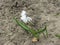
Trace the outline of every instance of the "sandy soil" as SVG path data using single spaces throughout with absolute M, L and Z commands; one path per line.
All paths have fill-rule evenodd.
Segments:
M 0 0 L 0 45 L 60 45 L 60 39 L 59 39 L 56 37 L 55 36 L 56 33 L 60 34 L 60 0 Z M 46 23 L 47 24 L 47 28 L 49 35 L 49 36 L 46 40 L 46 38 L 43 37 L 45 36 L 40 37 L 39 41 L 35 43 L 34 44 L 31 40 L 31 36 L 28 34 L 24 32 L 26 31 L 23 31 L 23 29 L 17 25 L 15 21 L 14 22 L 13 17 L 15 17 L 20 20 L 20 14 L 23 9 L 27 11 L 28 16 L 30 16 L 33 20 L 34 22 L 35 20 L 35 26 L 33 26 L 37 29 L 44 25 Z

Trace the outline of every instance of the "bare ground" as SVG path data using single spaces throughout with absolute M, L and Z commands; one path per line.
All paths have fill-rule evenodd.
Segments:
M 60 45 L 60 38 L 59 40 L 56 36 L 55 38 L 55 34 L 58 34 L 56 33 L 60 34 L 60 0 L 0 0 L 0 45 Z M 15 17 L 20 20 L 20 14 L 23 9 L 27 11 L 28 16 L 30 16 L 33 20 L 34 22 L 35 20 L 35 26 L 33 26 L 37 29 L 44 25 L 46 23 L 47 24 L 47 28 L 49 35 L 49 36 L 46 40 L 46 38 L 43 37 L 45 36 L 40 37 L 39 41 L 35 43 L 32 42 L 31 39 L 30 35 L 28 34 L 24 31 L 23 30 L 21 27 L 19 27 L 13 19 L 13 17 Z

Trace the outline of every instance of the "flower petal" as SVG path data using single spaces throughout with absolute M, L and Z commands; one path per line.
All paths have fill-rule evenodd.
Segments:
M 21 13 L 21 16 L 26 16 L 26 11 L 23 10 Z
M 27 19 L 29 22 L 32 21 L 32 18 L 28 17 L 27 18 Z

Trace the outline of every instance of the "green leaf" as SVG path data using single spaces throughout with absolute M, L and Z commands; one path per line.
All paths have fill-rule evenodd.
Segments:
M 58 34 L 54 35 L 59 38 L 60 38 L 60 35 Z
M 45 32 L 46 30 L 46 36 L 48 37 L 47 26 L 46 28 L 46 25 L 44 29 L 40 29 L 36 32 L 40 34 Z

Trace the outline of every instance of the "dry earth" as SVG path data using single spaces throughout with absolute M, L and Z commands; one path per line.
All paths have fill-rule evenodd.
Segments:
M 59 40 L 56 36 L 55 38 L 55 34 L 58 34 L 56 33 L 60 34 L 60 0 L 0 0 L 0 45 L 60 45 L 60 38 Z M 27 15 L 31 17 L 35 23 L 35 26 L 33 26 L 37 29 L 44 25 L 45 24 L 47 24 L 47 28 L 49 35 L 48 33 L 49 37 L 47 38 L 48 39 L 44 38 L 44 36 L 40 37 L 39 41 L 35 43 L 32 42 L 31 39 L 30 35 L 29 35 L 24 31 L 23 30 L 21 27 L 19 27 L 13 19 L 13 17 L 15 17 L 20 20 L 20 14 L 22 10 L 26 10 L 27 11 Z

